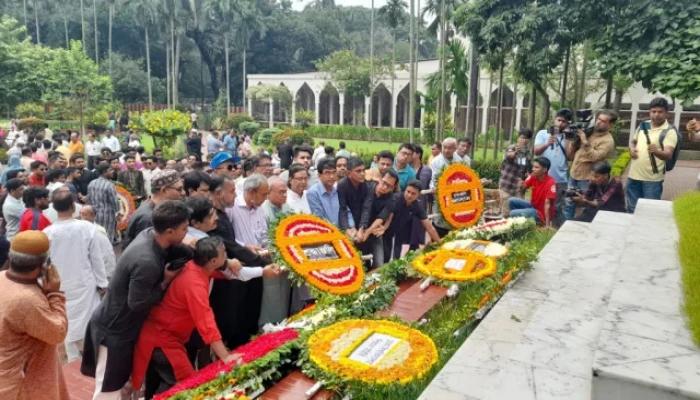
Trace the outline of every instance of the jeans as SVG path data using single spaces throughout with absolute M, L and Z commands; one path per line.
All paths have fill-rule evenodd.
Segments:
M 563 210 L 563 216 L 565 221 L 571 220 L 575 217 L 576 205 L 568 196 L 564 199 L 565 204 Z M 575 189 L 577 188 L 584 192 L 587 190 L 589 184 L 587 180 L 577 180 L 570 177 L 568 185 L 568 189 Z
M 634 213 L 639 198 L 659 200 L 661 199 L 663 191 L 663 181 L 652 182 L 636 180 L 628 177 L 626 188 L 627 206 L 629 213 Z
M 526 217 L 535 219 L 536 222 L 540 222 L 537 211 L 530 202 L 520 198 L 510 197 L 508 203 L 510 210 L 510 217 Z

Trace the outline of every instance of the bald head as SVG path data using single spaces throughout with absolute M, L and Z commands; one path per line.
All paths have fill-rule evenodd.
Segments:
M 452 160 L 454 153 L 457 149 L 457 140 L 454 138 L 450 137 L 443 139 L 442 146 L 442 156 L 448 160 Z
M 94 222 L 95 220 L 95 213 L 93 207 L 89 205 L 84 205 L 80 210 L 80 218 L 83 220 L 90 222 Z
M 284 181 L 278 177 L 271 177 L 268 179 L 269 191 L 268 199 L 275 207 L 280 208 L 286 203 L 287 199 L 287 189 L 286 185 Z

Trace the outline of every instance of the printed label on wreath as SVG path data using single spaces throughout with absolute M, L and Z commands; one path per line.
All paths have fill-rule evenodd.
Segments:
M 470 168 L 464 164 L 454 163 L 444 169 L 438 179 L 436 187 L 436 195 L 438 207 L 443 219 L 451 226 L 458 229 L 468 227 L 474 225 L 478 222 L 483 210 L 484 198 L 482 184 L 477 174 Z
M 389 384 L 398 383 L 403 384 L 422 377 L 434 365 L 438 358 L 437 350 L 432 340 L 420 331 L 395 322 L 382 320 L 355 320 L 341 321 L 330 326 L 320 329 L 310 336 L 307 342 L 310 360 L 320 368 L 345 380 L 358 380 L 373 384 Z
M 443 250 L 468 250 L 483 254 L 488 257 L 497 258 L 502 258 L 508 254 L 508 248 L 500 244 L 495 242 L 468 239 L 464 240 L 456 240 L 445 243 L 442 247 Z
M 341 295 L 354 293 L 360 289 L 364 280 L 364 273 L 363 264 L 359 254 L 345 234 L 329 222 L 314 216 L 303 214 L 295 214 L 285 218 L 279 223 L 275 232 L 275 245 L 285 263 L 297 274 L 304 278 L 309 284 L 324 292 Z
M 377 333 L 373 333 L 352 352 L 348 358 L 351 360 L 364 363 L 373 366 L 389 353 L 394 345 L 402 340 L 385 334 Z
M 426 276 L 433 276 L 439 279 L 451 281 L 472 281 L 479 280 L 492 275 L 496 272 L 497 265 L 494 259 L 488 257 L 481 253 L 469 250 L 453 249 L 449 250 L 441 249 L 426 253 L 414 259 L 413 264 L 414 268 Z

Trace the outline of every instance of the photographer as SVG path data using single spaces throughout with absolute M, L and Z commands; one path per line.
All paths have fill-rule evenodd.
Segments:
M 586 192 L 571 197 L 572 202 L 584 207 L 582 214 L 578 217 L 574 218 L 575 221 L 592 222 L 598 211 L 626 212 L 626 208 L 624 190 L 620 179 L 610 177 L 611 167 L 607 161 L 603 161 L 594 165 L 592 170 L 591 177 Z
M 558 110 L 555 116 L 554 125 L 548 130 L 542 130 L 537 133 L 535 138 L 534 149 L 535 156 L 547 158 L 551 163 L 549 174 L 555 181 L 557 194 L 555 220 L 555 225 L 560 225 L 563 221 L 562 211 L 564 204 L 564 196 L 560 194 L 567 189 L 569 180 L 568 169 L 568 161 L 566 153 L 566 142 L 564 138 L 563 132 L 568 130 L 569 124 L 572 118 L 572 110 L 565 108 Z
M 609 110 L 603 110 L 598 113 L 594 129 L 592 131 L 579 129 L 566 135 L 567 141 L 566 153 L 568 159 L 573 161 L 571 168 L 568 186 L 568 190 L 577 189 L 584 192 L 587 188 L 594 164 L 605 160 L 615 150 L 615 142 L 610 132 L 618 118 L 616 112 Z M 567 196 L 563 212 L 565 220 L 570 220 L 574 218 L 576 208 L 576 204 Z

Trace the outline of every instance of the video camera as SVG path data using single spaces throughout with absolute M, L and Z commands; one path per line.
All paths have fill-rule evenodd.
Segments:
M 565 197 L 572 198 L 578 196 L 583 196 L 584 192 L 579 188 L 569 188 L 571 189 L 566 189 L 563 191 Z
M 580 140 L 577 134 L 577 130 L 582 130 L 588 138 L 593 133 L 594 127 L 591 123 L 593 114 L 591 109 L 584 109 L 582 110 L 578 110 L 575 112 L 578 122 L 569 125 L 568 129 L 563 132 L 565 136 L 566 140 L 575 141 Z

